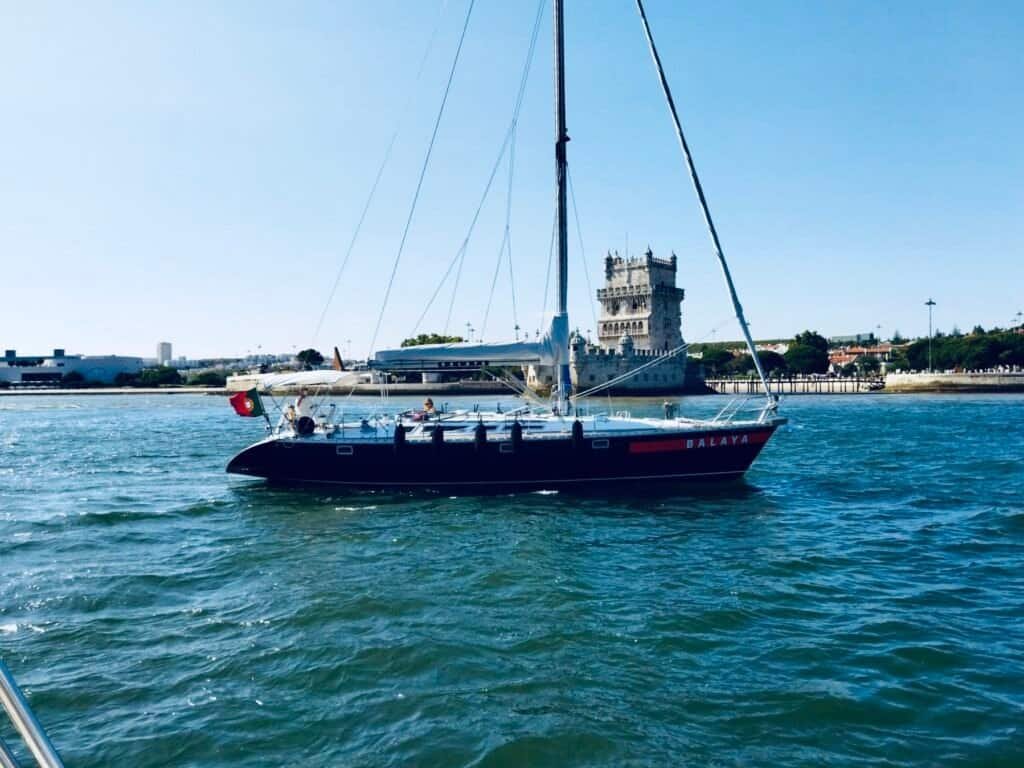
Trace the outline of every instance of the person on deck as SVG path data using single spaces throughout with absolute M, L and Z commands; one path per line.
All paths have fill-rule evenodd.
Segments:
M 294 405 L 296 416 L 296 420 L 303 417 L 313 418 L 313 405 L 307 388 L 302 387 Z
M 428 397 L 424 402 L 423 407 L 423 413 L 425 419 L 429 419 L 436 416 L 437 414 L 434 404 L 431 398 Z

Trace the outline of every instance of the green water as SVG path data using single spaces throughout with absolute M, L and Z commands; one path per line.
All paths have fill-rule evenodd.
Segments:
M 783 404 L 793 423 L 778 432 L 743 483 L 650 496 L 535 494 L 481 498 L 284 490 L 223 474 L 229 456 L 261 435 L 259 420 L 238 419 L 221 397 L 0 397 L 0 649 L 69 766 L 307 766 L 1024 765 L 1024 396 L 793 397 Z M 708 412 L 723 401 L 700 398 L 683 402 L 683 412 Z M 656 414 L 660 400 L 614 406 Z M 6 721 L 0 735 L 15 743 Z

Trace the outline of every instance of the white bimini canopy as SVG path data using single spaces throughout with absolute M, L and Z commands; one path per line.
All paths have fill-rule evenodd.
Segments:
M 309 387 L 332 386 L 344 387 L 356 385 L 366 379 L 366 375 L 350 371 L 321 370 L 245 375 L 229 377 L 228 390 L 244 390 L 254 388 L 261 392 Z

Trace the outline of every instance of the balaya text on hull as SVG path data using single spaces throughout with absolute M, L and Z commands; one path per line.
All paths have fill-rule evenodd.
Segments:
M 457 411 L 450 413 L 427 411 L 375 416 L 350 423 L 332 417 L 334 409 L 317 406 L 282 417 L 266 438 L 242 451 L 229 462 L 228 472 L 294 483 L 326 483 L 361 489 L 413 488 L 475 492 L 551 489 L 619 484 L 731 479 L 742 476 L 778 427 L 787 421 L 777 415 L 777 398 L 772 394 L 756 351 L 682 130 L 642 4 L 635 1 L 675 129 L 739 324 L 765 390 L 766 402 L 754 419 L 737 419 L 738 408 L 728 407 L 712 420 L 671 417 L 651 419 L 583 413 L 582 400 L 614 383 L 610 382 L 580 393 L 572 393 L 569 375 L 567 201 L 567 136 L 565 114 L 563 0 L 553 0 L 555 71 L 555 135 L 557 306 L 548 334 L 536 342 L 440 344 L 378 351 L 368 365 L 379 372 L 444 370 L 446 366 L 491 368 L 532 364 L 552 365 L 557 374 L 552 403 L 506 412 Z M 310 386 L 339 383 L 347 374 L 336 372 L 306 372 L 293 377 Z M 232 402 L 241 415 L 264 414 L 255 390 Z M 686 353 L 684 345 L 670 353 Z

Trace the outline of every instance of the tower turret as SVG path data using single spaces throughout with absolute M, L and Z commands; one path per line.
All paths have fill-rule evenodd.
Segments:
M 605 286 L 597 291 L 597 297 L 601 305 L 601 315 L 598 327 L 598 339 L 601 346 L 610 349 L 615 349 L 624 333 L 630 335 L 636 348 L 660 351 L 672 350 L 682 344 L 681 323 L 681 303 L 685 295 L 684 290 L 676 287 L 677 258 L 673 252 L 671 259 L 658 259 L 649 247 L 642 257 L 630 259 L 609 252 L 605 260 Z

